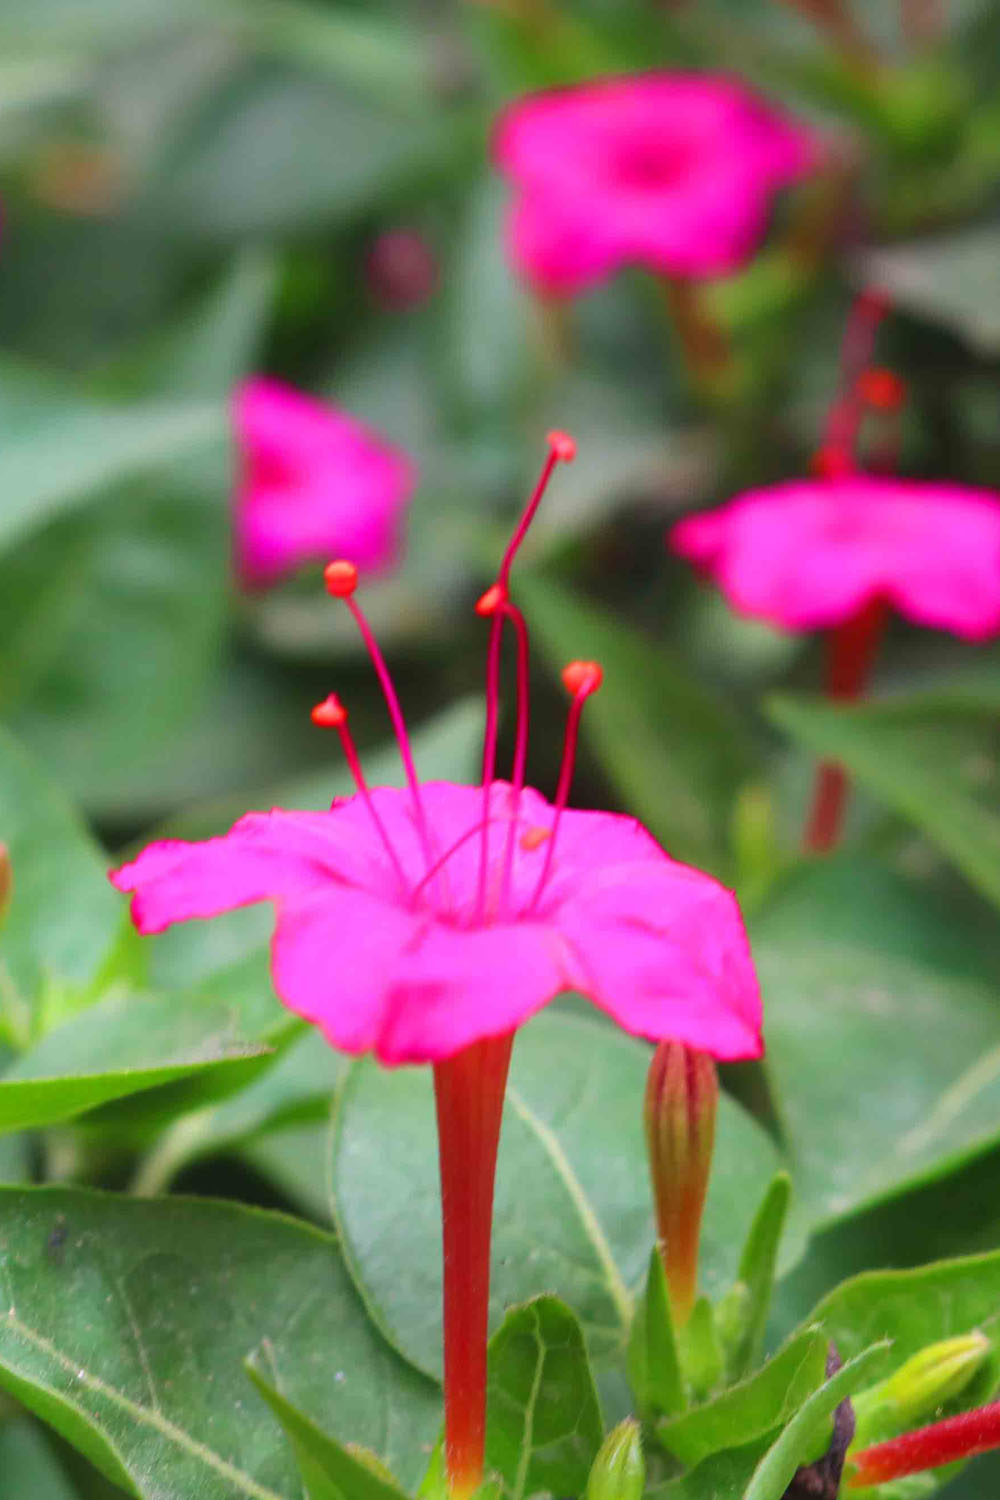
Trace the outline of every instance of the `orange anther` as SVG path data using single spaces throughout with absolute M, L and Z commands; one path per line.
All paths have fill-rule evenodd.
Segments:
M 569 663 L 563 670 L 561 675 L 563 684 L 569 693 L 574 697 L 583 692 L 590 693 L 596 691 L 603 683 L 603 669 L 597 661 L 576 660 Z
M 347 723 L 348 712 L 337 695 L 333 693 L 311 710 L 311 718 L 313 723 L 320 727 L 327 728 L 341 728 Z
M 536 826 L 528 829 L 523 833 L 519 841 L 521 849 L 526 852 L 535 852 L 545 841 L 551 837 L 551 830 L 541 826 Z
M 819 448 L 812 456 L 809 466 L 810 472 L 815 476 L 825 478 L 836 478 L 845 476 L 853 471 L 853 464 L 849 453 L 841 447 L 828 445 Z
M 898 410 L 905 403 L 907 392 L 905 382 L 891 370 L 880 367 L 874 367 L 862 372 L 857 383 L 857 393 L 860 399 L 874 409 L 889 412 Z
M 336 560 L 329 563 L 324 570 L 324 578 L 327 590 L 333 597 L 346 598 L 353 594 L 358 584 L 358 570 L 354 564 L 345 560 Z
M 573 438 L 560 430 L 554 430 L 548 433 L 547 441 L 555 457 L 560 461 L 567 463 L 572 462 L 576 455 L 576 444 Z
M 507 600 L 507 591 L 501 583 L 495 583 L 483 593 L 477 602 L 475 608 L 477 614 L 482 617 L 491 617 Z

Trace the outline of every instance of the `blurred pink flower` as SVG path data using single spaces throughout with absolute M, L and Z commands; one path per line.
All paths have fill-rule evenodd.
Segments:
M 918 625 L 946 630 L 970 640 L 981 640 L 1000 631 L 1000 495 L 954 484 L 852 474 L 792 481 L 742 495 L 719 509 L 684 519 L 671 530 L 671 548 L 711 575 L 736 611 L 791 630 L 811 630 L 844 625 L 877 601 L 885 601 Z
M 238 453 L 238 474 L 234 499 L 234 541 L 238 574 L 247 587 L 266 587 L 305 562 L 323 560 L 332 553 L 349 552 L 361 570 L 370 574 L 392 566 L 399 554 L 402 513 L 415 487 L 415 467 L 409 458 L 348 414 L 268 377 L 253 377 L 234 392 L 233 415 Z
M 603 80 L 527 97 L 510 106 L 498 122 L 493 158 L 517 189 L 508 231 L 511 254 L 517 269 L 543 293 L 571 295 L 602 280 L 625 264 L 640 264 L 657 273 L 681 277 L 709 277 L 731 272 L 750 257 L 766 230 L 772 197 L 779 188 L 805 175 L 817 165 L 823 152 L 817 136 L 733 79 L 712 75 L 654 73 Z
M 439 270 L 437 258 L 426 238 L 415 229 L 397 228 L 381 232 L 373 241 L 366 256 L 365 277 L 372 296 L 377 305 L 388 311 L 401 311 L 420 306 L 433 295 L 438 281 Z

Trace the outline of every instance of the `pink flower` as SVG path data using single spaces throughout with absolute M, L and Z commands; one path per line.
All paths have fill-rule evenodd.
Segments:
M 511 256 L 518 270 L 544 294 L 571 295 L 598 282 L 626 264 L 640 264 L 661 275 L 705 278 L 730 272 L 747 260 L 765 233 L 772 198 L 777 190 L 811 171 L 822 153 L 814 134 L 769 105 L 736 80 L 712 75 L 654 73 L 599 80 L 582 86 L 530 96 L 512 105 L 500 119 L 494 142 L 494 160 L 518 190 L 508 228 Z
M 674 527 L 669 540 L 674 550 L 711 574 L 735 610 L 793 631 L 842 626 L 876 601 L 886 601 L 917 624 L 947 630 L 966 639 L 981 640 L 1000 631 L 1000 496 L 954 484 L 852 474 L 792 481 L 744 494 L 715 511 L 689 517 Z
M 566 809 L 579 714 L 601 677 L 594 663 L 567 668 L 572 700 L 563 773 L 554 805 L 523 783 L 527 743 L 526 658 L 520 659 L 518 747 L 512 783 L 494 780 L 500 630 L 507 619 L 525 646 L 524 623 L 507 596 L 508 559 L 498 582 L 480 602 L 480 613 L 493 615 L 488 672 L 487 751 L 483 786 L 418 782 L 392 681 L 353 594 L 358 574 L 351 563 L 330 564 L 327 587 L 350 606 L 372 653 L 399 736 L 408 789 L 367 789 L 346 725 L 346 712 L 335 697 L 314 711 L 315 720 L 339 729 L 360 790 L 327 811 L 249 813 L 224 836 L 200 843 L 154 843 L 111 877 L 118 889 L 134 893 L 133 920 L 144 934 L 262 900 L 274 904 L 273 976 L 278 994 L 288 1007 L 319 1026 L 335 1047 L 354 1054 L 372 1050 L 386 1065 L 445 1059 L 478 1040 L 508 1033 L 562 991 L 579 990 L 635 1035 L 676 1039 L 722 1059 L 755 1056 L 761 1051 L 759 993 L 735 897 L 707 875 L 672 860 L 634 819 L 616 814 Z M 527 527 L 524 521 L 508 552 L 511 559 Z
M 255 377 L 242 384 L 234 394 L 233 413 L 240 468 L 234 502 L 235 547 L 238 572 L 248 586 L 266 587 L 304 562 L 321 560 L 337 552 L 349 552 L 363 571 L 373 573 L 391 566 L 399 554 L 401 515 L 415 485 L 415 470 L 411 461 L 351 416 L 270 378 Z

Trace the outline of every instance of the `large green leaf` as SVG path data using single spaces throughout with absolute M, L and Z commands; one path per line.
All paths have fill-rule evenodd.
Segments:
M 581 1495 L 603 1437 L 600 1411 L 580 1326 L 571 1310 L 554 1296 L 543 1296 L 511 1310 L 490 1342 L 487 1401 L 486 1467 L 502 1476 L 505 1497 L 516 1500 L 539 1493 Z
M 748 769 L 748 757 L 739 728 L 726 711 L 673 660 L 666 645 L 649 640 L 593 604 L 572 595 L 549 578 L 521 577 L 517 590 L 554 667 L 581 656 L 601 661 L 605 682 L 584 713 L 584 726 L 624 806 L 641 819 L 674 855 L 721 873 L 727 866 L 727 833 L 732 801 Z
M 218 403 L 199 401 L 140 403 L 116 405 L 91 402 L 34 373 L 9 363 L 0 365 L 0 490 L 5 500 L 0 515 L 0 550 L 111 485 L 217 439 L 223 431 L 223 415 Z
M 765 996 L 767 1065 L 790 1143 L 799 1210 L 814 1221 L 836 1218 L 940 1173 L 997 1141 L 1000 1097 L 1000 1012 L 997 981 L 986 971 L 975 931 L 918 888 L 865 861 L 837 859 L 802 868 L 789 878 L 752 925 L 754 953 Z
M 556 1287 L 581 1318 L 594 1355 L 621 1355 L 636 1289 L 643 1279 L 654 1234 L 641 1113 L 650 1049 L 595 1020 L 553 1008 L 523 1027 L 515 1046 L 499 1157 L 493 1259 L 492 1324 L 497 1327 L 505 1307 Z M 434 1111 L 429 1069 L 384 1070 L 364 1061 L 351 1069 L 338 1100 L 331 1145 L 322 1129 L 306 1126 L 266 1137 L 252 1146 L 250 1158 L 316 1214 L 331 1204 L 348 1259 L 373 1318 L 416 1365 L 436 1374 L 440 1366 L 440 1235 Z M 703 1240 L 702 1288 L 716 1295 L 735 1274 L 742 1240 L 777 1159 L 771 1140 L 735 1105 L 723 1098 Z M 409 1249 L 401 1261 L 397 1248 L 404 1241 Z
M 242 1361 L 256 1351 L 261 1368 L 308 1417 L 343 1440 L 366 1443 L 414 1482 L 441 1416 L 435 1388 L 398 1361 L 365 1318 L 332 1238 L 280 1216 L 231 1205 L 175 1199 L 144 1202 L 69 1189 L 0 1190 L 0 1303 L 0 1384 L 59 1430 L 113 1480 L 144 1500 L 190 1500 L 201 1493 L 215 1500 L 300 1500 L 301 1483 L 279 1427 L 248 1382 Z
M 221 1089 L 232 1088 L 254 1075 L 271 1050 L 243 1033 L 236 1013 L 224 1004 L 201 997 L 135 997 L 127 994 L 109 997 L 52 1031 L 0 1076 L 0 1132 L 30 1128 L 71 1119 L 109 1101 L 183 1079 L 209 1077 Z
M 966 696 L 925 695 L 912 699 L 842 707 L 820 700 L 776 698 L 769 707 L 773 718 L 811 750 L 822 756 L 842 761 L 865 789 L 918 826 L 986 896 L 1000 903 L 1000 816 L 997 811 L 996 727 L 1000 696 L 971 692 Z
M 2 970 L 18 995 L 27 1001 L 36 995 L 46 978 L 85 988 L 94 981 L 123 923 L 121 903 L 106 880 L 106 862 L 63 797 L 49 785 L 13 739 L 0 730 L 0 840 L 8 846 L 13 873 L 13 896 L 0 947 Z

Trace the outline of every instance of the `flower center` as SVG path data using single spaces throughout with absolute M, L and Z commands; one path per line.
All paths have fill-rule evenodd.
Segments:
M 666 142 L 640 138 L 633 138 L 620 144 L 613 158 L 612 168 L 616 180 L 625 189 L 641 193 L 656 193 L 672 187 L 689 173 L 692 157 L 690 150 L 677 141 Z

